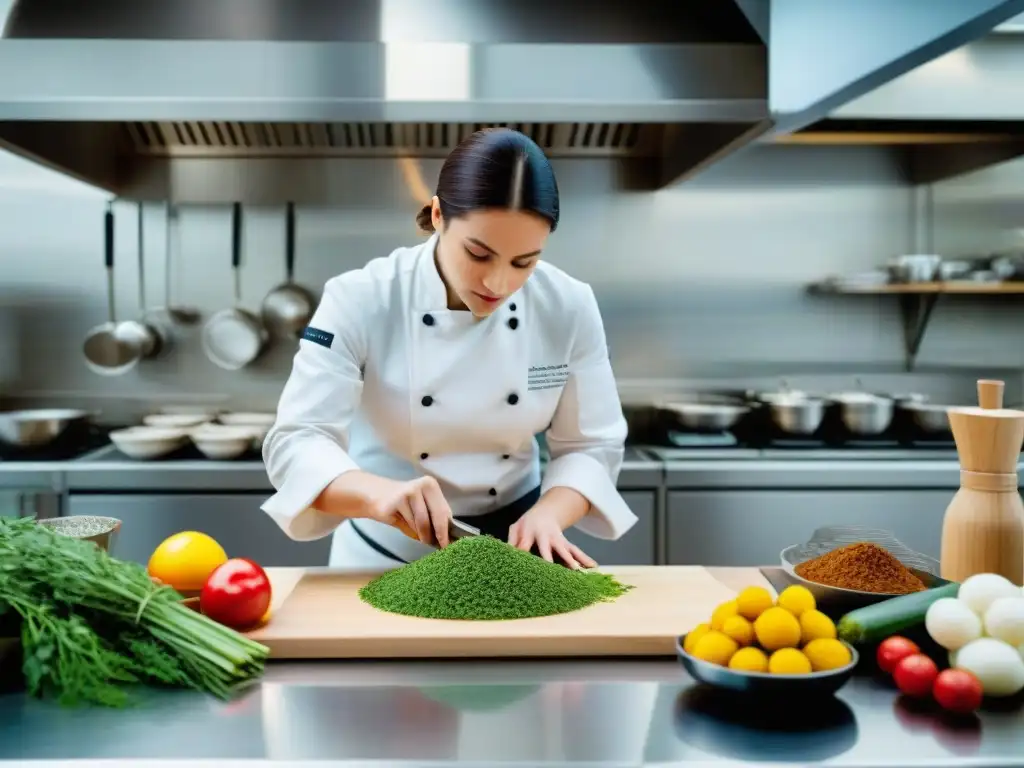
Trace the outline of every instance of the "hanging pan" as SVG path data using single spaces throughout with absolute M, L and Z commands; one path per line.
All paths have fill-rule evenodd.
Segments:
M 235 308 L 221 310 L 211 317 L 204 327 L 202 337 L 203 349 L 209 360 L 225 370 L 239 370 L 253 363 L 264 350 L 268 336 L 266 331 L 256 316 L 241 307 L 240 273 L 242 223 L 240 203 L 234 203 L 232 218 L 232 242 L 231 255 L 234 280 Z
M 121 323 L 116 322 L 114 284 L 114 220 L 112 205 L 108 203 L 105 219 L 104 234 L 104 256 L 107 275 L 108 321 L 90 330 L 83 345 L 83 353 L 88 367 L 97 374 L 109 376 L 121 375 L 132 369 L 141 359 L 152 351 L 146 339 L 133 322 Z
M 287 206 L 285 255 L 286 273 L 286 281 L 272 290 L 265 298 L 262 305 L 262 321 L 270 332 L 279 337 L 300 337 L 308 324 L 315 309 L 315 300 L 309 291 L 294 282 L 295 240 L 295 210 L 294 203 L 289 202 Z
M 136 338 L 142 353 L 142 358 L 153 358 L 160 354 L 165 348 L 165 338 L 161 328 L 155 325 L 149 315 L 147 305 L 145 275 L 144 216 L 145 209 L 141 200 L 137 205 L 137 236 L 139 304 L 141 319 L 125 321 L 118 324 L 118 331 L 121 335 Z

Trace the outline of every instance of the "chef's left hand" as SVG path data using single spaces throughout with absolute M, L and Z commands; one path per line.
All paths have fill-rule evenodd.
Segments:
M 512 546 L 528 552 L 535 546 L 542 558 L 553 563 L 556 554 L 565 565 L 573 569 L 596 567 L 597 563 L 578 547 L 567 540 L 563 531 L 566 516 L 558 504 L 547 502 L 542 498 L 538 503 L 522 516 L 510 527 L 508 543 Z M 564 527 L 573 524 L 574 520 Z

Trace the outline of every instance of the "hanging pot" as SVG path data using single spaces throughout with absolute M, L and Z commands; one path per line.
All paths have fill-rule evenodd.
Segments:
M 235 203 L 233 207 L 232 224 L 232 246 L 231 253 L 236 306 L 230 309 L 224 309 L 212 316 L 203 329 L 202 343 L 205 354 L 214 364 L 226 370 L 239 370 L 253 363 L 264 350 L 268 336 L 266 330 L 255 315 L 239 306 L 241 302 L 240 273 L 242 221 L 240 203 Z

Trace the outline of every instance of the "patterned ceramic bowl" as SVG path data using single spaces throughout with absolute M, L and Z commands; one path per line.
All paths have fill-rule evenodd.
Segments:
M 951 583 L 939 576 L 939 563 L 932 558 L 909 549 L 890 532 L 874 528 L 847 526 L 817 528 L 808 542 L 787 547 L 780 554 L 781 565 L 790 583 L 804 585 L 814 596 L 819 608 L 830 614 L 847 611 L 894 597 L 894 593 L 871 592 L 824 585 L 800 577 L 794 570 L 799 564 L 818 557 L 840 547 L 861 542 L 873 543 L 884 548 L 920 579 L 928 589 Z

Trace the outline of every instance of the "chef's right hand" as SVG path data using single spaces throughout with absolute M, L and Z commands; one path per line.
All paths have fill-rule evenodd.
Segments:
M 369 515 L 372 519 L 394 526 L 410 537 L 426 544 L 443 548 L 449 544 L 448 525 L 452 513 L 437 481 L 432 477 L 425 476 L 409 481 L 388 481 L 374 500 Z

